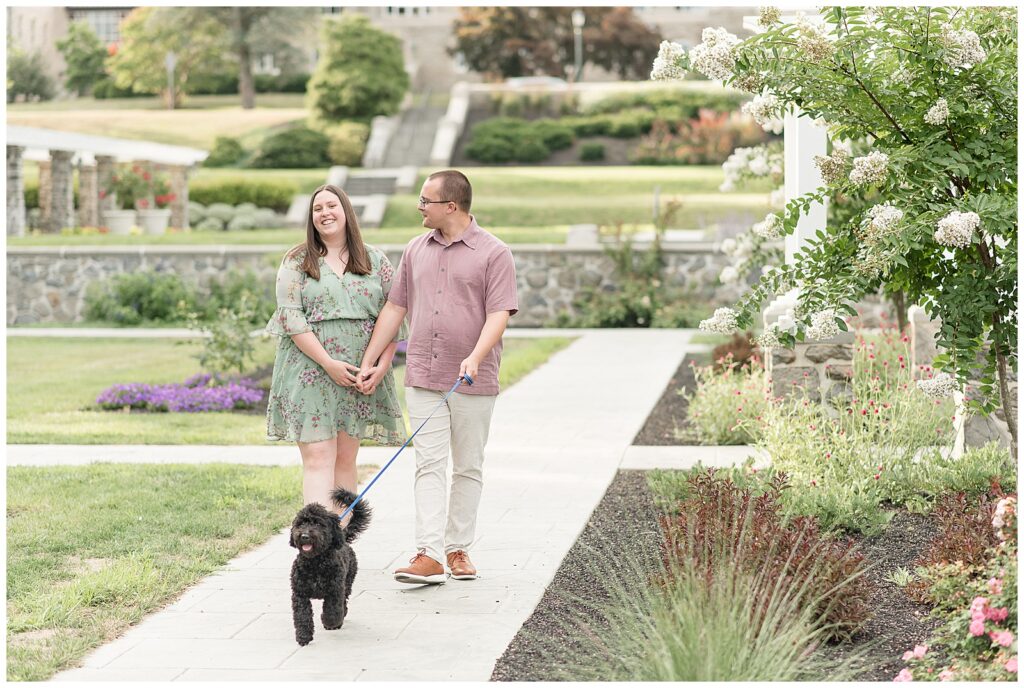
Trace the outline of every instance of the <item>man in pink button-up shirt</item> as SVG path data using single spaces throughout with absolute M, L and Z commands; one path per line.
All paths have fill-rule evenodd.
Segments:
M 518 311 L 514 260 L 508 246 L 478 226 L 470 212 L 473 191 L 467 177 L 453 169 L 432 174 L 422 186 L 418 209 L 429 232 L 411 240 L 405 250 L 386 303 L 378 318 L 360 367 L 360 389 L 370 394 L 384 374 L 376 362 L 407 314 L 409 319 L 406 379 L 406 398 L 411 425 L 418 428 L 460 376 L 468 375 L 475 384 L 460 386 L 417 435 L 415 445 L 417 466 L 414 490 L 416 510 L 416 553 L 409 566 L 395 570 L 396 581 L 417 584 L 445 582 L 444 556 L 454 579 L 475 579 L 477 573 L 466 552 L 473 539 L 482 485 L 482 462 L 498 386 L 503 333 L 510 316 Z M 446 473 L 449 451 L 452 459 L 451 497 L 446 515 Z

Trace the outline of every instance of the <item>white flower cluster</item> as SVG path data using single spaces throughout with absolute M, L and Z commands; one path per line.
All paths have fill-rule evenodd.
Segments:
M 685 49 L 677 43 L 665 40 L 660 45 L 658 54 L 653 64 L 650 79 L 656 81 L 678 80 L 684 78 L 685 72 L 681 65 L 682 60 L 685 56 Z
M 830 185 L 835 184 L 840 181 L 845 177 L 847 164 L 849 157 L 848 152 L 841 148 L 834 147 L 833 152 L 830 156 L 813 156 L 813 162 L 818 168 L 825 183 Z
M 876 240 L 889 234 L 892 229 L 901 222 L 904 216 L 904 212 L 888 202 L 876 205 L 869 209 L 866 214 L 869 220 L 869 227 L 872 231 L 871 238 Z
M 742 147 L 736 148 L 723 164 L 724 180 L 718 189 L 723 192 L 734 191 L 737 183 L 747 176 L 762 177 L 770 175 L 777 178 L 781 178 L 784 172 L 783 165 L 783 156 L 781 151 L 774 151 L 762 145 L 754 147 Z
M 719 276 L 719 280 L 724 284 L 728 284 L 736 282 L 740 279 L 740 273 L 736 266 L 732 265 L 728 265 L 724 267 Z
M 784 186 L 780 186 L 771 192 L 769 198 L 769 205 L 774 208 L 784 208 L 786 199 Z
M 759 8 L 759 16 L 757 21 L 758 25 L 764 28 L 768 28 L 780 21 L 781 17 L 781 11 L 779 8 L 771 6 L 763 6 Z
M 945 123 L 949 116 L 948 101 L 944 98 L 939 98 L 933 106 L 928 111 L 924 116 L 924 121 L 928 124 L 939 126 Z
M 735 239 L 729 238 L 722 241 L 720 248 L 725 255 L 742 260 L 750 256 L 753 250 L 753 244 L 748 234 L 744 233 L 739 235 Z
M 811 324 L 806 328 L 805 333 L 808 339 L 821 340 L 829 339 L 839 334 L 841 330 L 835 320 L 836 316 L 835 310 L 831 309 L 828 309 L 811 314 Z
M 755 234 L 767 240 L 774 240 L 782 237 L 783 221 L 777 214 L 768 213 L 763 221 L 756 223 L 751 227 L 751 231 Z
M 978 34 L 968 30 L 956 30 L 946 23 L 942 28 L 941 41 L 945 51 L 943 59 L 950 66 L 961 69 L 968 69 L 985 60 L 988 55 L 981 46 Z
M 913 79 L 913 73 L 902 65 L 900 68 L 893 72 L 891 74 L 888 81 L 893 86 L 911 86 Z
M 977 213 L 952 211 L 945 217 L 938 221 L 934 238 L 940 244 L 945 246 L 962 248 L 970 245 L 975 231 L 980 225 L 980 218 Z
M 944 372 L 938 372 L 930 379 L 917 380 L 917 386 L 926 396 L 937 399 L 948 397 L 958 390 L 959 386 L 955 378 Z
M 753 99 L 742 106 L 742 112 L 751 115 L 756 122 L 763 127 L 772 122 L 773 119 L 778 119 L 778 113 L 780 105 L 779 97 L 769 91 L 765 91 L 763 94 L 755 95 Z
M 727 334 L 733 333 L 737 327 L 737 312 L 730 308 L 723 307 L 715 310 L 712 318 L 704 320 L 699 323 L 699 329 L 708 332 Z
M 853 160 L 853 167 L 849 179 L 855 185 L 862 185 L 881 182 L 885 180 L 887 174 L 889 158 L 886 154 L 875 151 L 866 156 L 858 157 Z
M 722 28 L 715 29 L 708 27 L 702 31 L 702 43 L 691 49 L 689 56 L 692 68 L 712 79 L 726 79 L 731 76 L 736 63 L 735 46 L 741 42 L 739 38 Z
M 797 21 L 797 26 L 799 33 L 797 40 L 798 49 L 812 62 L 821 62 L 830 60 L 836 48 L 826 34 L 824 28 L 819 22 L 813 21 L 806 17 L 800 16 Z
M 1013 497 L 1003 497 L 997 504 L 992 521 L 992 525 L 996 531 L 997 537 L 1003 542 L 1007 541 L 1011 534 L 1003 530 L 1005 528 L 1013 526 L 1016 518 L 1016 506 L 1017 500 Z
M 735 78 L 731 85 L 741 90 L 751 93 L 759 93 L 762 89 L 764 80 L 761 74 L 757 73 L 749 73 Z
M 755 341 L 762 350 L 777 348 L 781 348 L 782 346 L 779 336 L 780 329 L 777 323 L 766 328 L 763 333 L 755 338 Z

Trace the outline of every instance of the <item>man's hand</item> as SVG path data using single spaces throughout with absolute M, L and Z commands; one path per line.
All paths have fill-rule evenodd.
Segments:
M 361 372 L 356 387 L 360 392 L 366 395 L 373 394 L 387 372 L 387 366 L 378 364 Z
M 480 362 L 477 358 L 471 355 L 461 362 L 460 367 L 459 376 L 462 377 L 468 374 L 471 379 L 477 379 L 477 375 Z

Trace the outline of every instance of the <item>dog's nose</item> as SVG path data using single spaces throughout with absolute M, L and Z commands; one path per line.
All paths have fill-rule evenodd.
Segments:
M 304 541 L 310 540 L 311 536 L 307 533 L 301 533 L 299 536 L 299 540 Z

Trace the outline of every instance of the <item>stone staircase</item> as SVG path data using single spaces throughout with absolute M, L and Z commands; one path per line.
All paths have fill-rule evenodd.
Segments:
M 415 96 L 411 107 L 402 112 L 400 122 L 396 131 L 390 140 L 384 159 L 383 167 L 392 168 L 408 165 L 422 167 L 430 165 L 430 156 L 439 120 L 445 115 L 446 105 L 431 105 L 432 94 L 429 90 Z

